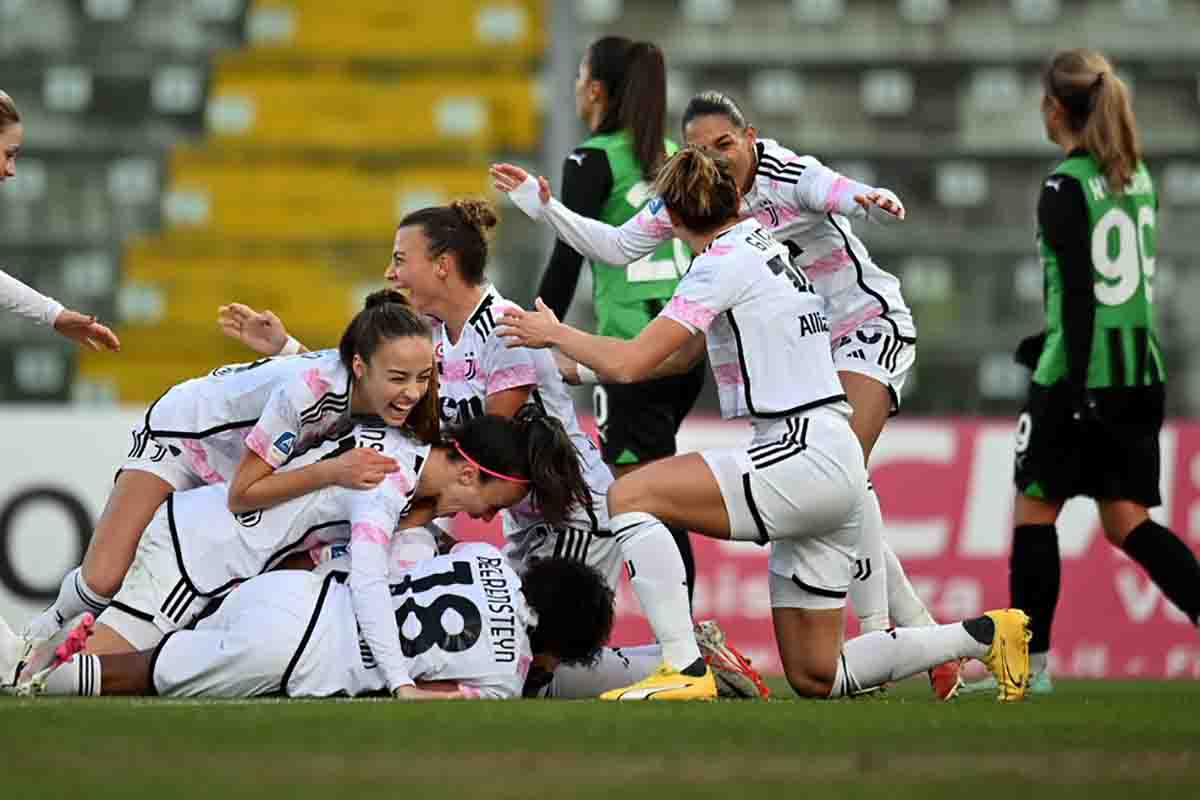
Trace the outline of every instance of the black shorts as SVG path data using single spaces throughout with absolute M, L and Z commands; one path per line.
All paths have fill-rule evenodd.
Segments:
M 1165 392 L 1162 385 L 1095 391 L 1097 419 L 1075 421 L 1069 395 L 1061 385 L 1045 387 L 1034 384 L 1018 422 L 1014 476 L 1018 491 L 1027 496 L 1050 501 L 1063 501 L 1078 494 L 1096 499 L 1134 501 L 1149 508 L 1161 505 L 1159 433 L 1163 424 Z
M 676 454 L 675 436 L 683 420 L 692 409 L 703 387 L 707 369 L 706 361 L 702 360 L 687 373 L 638 383 L 598 385 L 594 387 L 593 406 L 600 437 L 604 462 L 614 465 L 639 464 Z

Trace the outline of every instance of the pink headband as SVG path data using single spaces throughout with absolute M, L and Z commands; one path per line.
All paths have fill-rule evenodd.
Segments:
M 480 464 L 470 457 L 463 449 L 458 441 L 454 441 L 454 445 L 459 455 L 482 472 L 500 479 L 520 484 L 528 484 L 529 480 L 504 474 L 490 469 Z

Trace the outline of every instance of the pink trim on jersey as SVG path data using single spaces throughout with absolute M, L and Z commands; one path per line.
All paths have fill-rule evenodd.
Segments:
M 518 661 L 518 665 L 517 672 L 519 677 L 523 680 L 527 677 L 529 671 L 532 664 L 532 657 L 527 655 L 522 655 Z
M 669 221 L 664 221 L 655 215 L 651 215 L 647 217 L 638 216 L 638 226 L 647 234 L 656 238 L 670 238 L 673 234 L 673 227 Z
M 803 267 L 803 271 L 809 278 L 838 272 L 845 268 L 853 265 L 853 261 L 847 249 L 841 248 L 835 250 L 828 255 L 818 259 Z
M 351 532 L 351 542 L 358 542 L 365 541 L 384 546 L 388 544 L 390 538 L 387 532 L 375 524 L 367 522 L 361 522 L 353 525 Z
M 740 367 L 737 363 L 727 363 L 713 366 L 713 373 L 719 387 L 723 387 L 738 386 L 743 384 L 743 379 Z
M 271 447 L 271 443 L 267 433 L 262 428 L 255 426 L 246 437 L 244 442 L 246 447 L 268 463 L 273 464 L 272 460 L 268 457 Z
M 854 182 L 843 176 L 839 176 L 834 182 L 830 188 L 825 205 L 825 211 L 830 212 L 835 212 L 839 210 L 847 195 L 853 193 Z
M 733 244 L 714 244 L 707 249 L 703 254 L 707 256 L 720 257 L 725 256 L 733 252 L 734 248 Z
M 395 485 L 401 493 L 406 495 L 412 491 L 413 486 L 404 469 L 399 469 L 386 476 L 386 480 Z
M 852 318 L 835 325 L 831 331 L 831 339 L 834 343 L 842 337 L 852 332 L 865 323 L 882 315 L 883 311 L 882 307 L 876 304 L 871 308 L 866 310 L 857 317 Z
M 442 361 L 442 369 L 440 377 L 443 382 L 460 381 L 464 381 L 469 380 L 475 377 L 477 373 L 477 367 L 474 359 L 463 359 L 465 360 Z
M 315 396 L 319 398 L 329 392 L 332 387 L 332 383 L 325 379 L 321 374 L 319 370 L 314 368 L 303 373 L 303 378 L 306 384 Z
M 536 386 L 538 382 L 536 369 L 531 365 L 522 364 L 494 371 L 487 378 L 487 394 L 493 394 L 513 388 L 527 386 Z
M 661 315 L 692 326 L 702 331 L 706 331 L 711 324 L 717 313 L 699 303 L 677 295 L 671 299 Z
M 191 455 L 192 467 L 195 473 L 208 484 L 216 484 L 225 482 L 224 478 L 208 463 L 208 454 L 199 443 L 191 440 L 182 440 L 181 445 Z
M 458 686 L 458 690 L 462 695 L 466 699 L 474 700 L 481 699 L 483 695 L 482 691 L 475 687 L 460 683 Z

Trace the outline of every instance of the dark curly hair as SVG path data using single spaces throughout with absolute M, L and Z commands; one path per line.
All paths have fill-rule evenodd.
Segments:
M 601 647 L 609 640 L 614 623 L 614 593 L 598 571 L 582 562 L 559 558 L 533 560 L 522 574 L 522 590 L 528 605 L 537 614 L 538 624 L 530 633 L 532 651 L 535 655 L 548 654 L 556 656 L 562 664 L 591 666 L 597 661 Z

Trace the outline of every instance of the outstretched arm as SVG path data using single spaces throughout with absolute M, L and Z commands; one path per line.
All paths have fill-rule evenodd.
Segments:
M 661 317 L 654 320 L 633 341 L 589 334 L 559 321 L 539 297 L 535 311 L 511 309 L 501 317 L 499 334 L 509 340 L 511 346 L 522 346 L 539 348 L 556 347 L 564 354 L 591 369 L 606 382 L 631 383 L 646 380 L 667 358 L 687 344 L 693 333 L 681 324 Z
M 534 178 L 521 168 L 506 163 L 492 166 L 490 172 L 496 190 L 509 194 L 514 204 L 533 219 L 547 222 L 564 242 L 587 258 L 610 264 L 625 265 L 653 252 L 660 243 L 674 237 L 665 209 L 656 201 L 644 206 L 638 214 L 618 228 L 573 212 L 552 196 L 549 185 L 544 177 Z
M 44 295 L 17 279 L 0 270 L 0 308 L 17 313 L 38 323 L 53 327 L 58 333 L 98 351 L 104 349 L 117 352 L 120 348 L 120 341 L 113 331 L 97 321 L 95 317 L 68 309 L 54 299 Z

